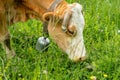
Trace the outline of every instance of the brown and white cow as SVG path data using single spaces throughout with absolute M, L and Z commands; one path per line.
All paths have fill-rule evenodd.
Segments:
M 10 58 L 14 56 L 15 54 L 14 50 L 11 48 L 10 41 L 10 35 L 8 30 L 7 27 L 8 26 L 16 22 L 21 21 L 25 21 L 32 18 L 35 18 L 40 20 L 46 24 L 48 25 L 44 27 L 44 31 L 48 32 L 50 36 L 61 49 L 68 54 L 69 58 L 74 61 L 84 60 L 86 56 L 85 46 L 84 45 L 83 34 L 84 22 L 84 18 L 82 12 L 82 7 L 81 5 L 77 3 L 69 4 L 66 1 L 62 0 L 0 0 L 0 41 L 3 45 L 6 51 L 7 57 L 8 58 Z

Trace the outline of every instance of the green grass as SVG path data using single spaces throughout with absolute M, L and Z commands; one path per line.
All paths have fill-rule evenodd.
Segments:
M 118 0 L 66 0 L 71 3 L 74 2 L 78 2 L 82 4 L 84 9 L 84 14 L 86 23 L 84 31 L 84 36 L 85 44 L 87 52 L 87 59 L 84 61 L 75 63 L 69 60 L 66 54 L 61 51 L 52 41 L 51 43 L 48 52 L 41 53 L 36 50 L 35 47 L 38 37 L 42 36 L 42 26 L 41 22 L 34 20 L 30 20 L 25 23 L 21 23 L 21 22 L 15 24 L 9 29 L 11 33 L 12 39 L 12 45 L 16 52 L 16 57 L 8 61 L 7 62 L 5 56 L 5 52 L 0 44 L 0 80 L 92 80 L 91 78 L 97 77 L 97 80 L 119 80 L 120 78 L 120 33 L 117 32 L 120 28 L 120 5 L 119 7 L 120 1 Z

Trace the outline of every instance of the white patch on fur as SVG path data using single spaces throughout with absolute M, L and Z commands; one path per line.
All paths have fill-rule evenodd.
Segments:
M 82 6 L 80 4 L 76 3 L 68 5 L 71 9 L 72 13 L 73 12 L 71 20 L 70 25 L 75 25 L 77 30 L 77 33 L 75 37 L 71 38 L 70 43 L 69 41 L 70 47 L 69 45 L 66 51 L 66 53 L 68 53 L 70 59 L 74 61 L 78 61 L 81 57 L 81 59 L 84 58 L 85 58 L 86 52 L 83 38 L 83 34 L 84 24 L 85 26 L 84 18 L 82 12 Z

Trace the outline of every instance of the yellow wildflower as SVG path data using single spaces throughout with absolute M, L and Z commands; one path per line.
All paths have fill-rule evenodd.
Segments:
M 103 75 L 106 79 L 108 76 L 107 74 L 103 74 Z
M 96 80 L 96 76 L 91 76 L 90 79 L 92 80 Z
M 23 77 L 22 80 L 25 80 Z

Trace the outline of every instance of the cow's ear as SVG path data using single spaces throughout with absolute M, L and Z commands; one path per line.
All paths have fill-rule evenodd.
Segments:
M 48 13 L 44 13 L 43 18 L 43 20 L 47 22 L 51 19 L 53 18 L 54 13 L 52 12 L 46 12 Z

